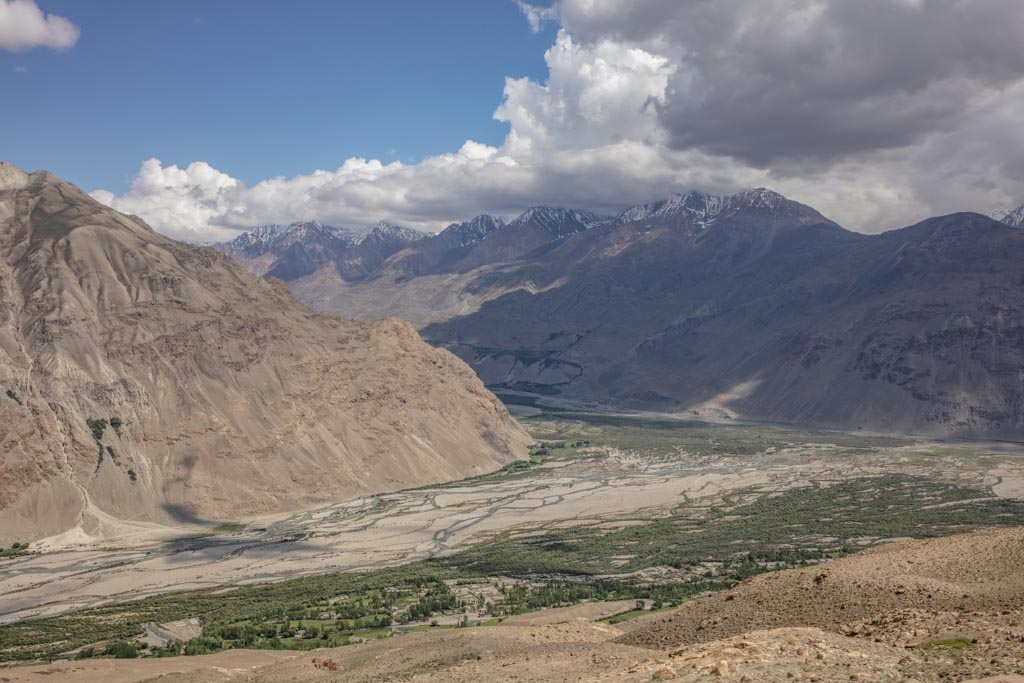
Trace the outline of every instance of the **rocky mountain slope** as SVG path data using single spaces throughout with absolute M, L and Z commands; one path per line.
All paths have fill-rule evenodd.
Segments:
M 359 323 L 313 312 L 297 302 L 281 283 L 251 276 L 214 249 L 189 247 L 158 235 L 141 222 L 100 205 L 73 186 L 43 171 L 29 175 L 5 163 L 0 166 L 0 459 L 0 545 L 63 532 L 94 537 L 116 536 L 125 525 L 228 520 L 301 508 L 315 503 L 482 473 L 522 456 L 528 437 L 461 360 L 423 343 L 410 325 L 397 320 Z
M 1019 370 L 1023 362 L 1024 302 L 1021 293 L 1024 234 L 975 213 L 936 218 L 909 228 L 871 236 L 848 232 L 812 209 L 763 188 L 723 197 L 693 192 L 629 209 L 612 220 L 569 210 L 533 209 L 508 224 L 457 224 L 440 235 L 407 245 L 358 282 L 347 280 L 330 266 L 289 283 L 299 297 L 315 307 L 354 316 L 398 316 L 413 322 L 429 341 L 458 353 L 493 388 L 636 407 L 837 427 L 976 437 L 1024 438 L 1024 391 Z
M 424 336 L 467 359 L 488 385 L 622 405 L 838 427 L 968 436 L 1024 437 L 1024 390 L 1020 372 L 1024 359 L 1023 233 L 977 214 L 961 214 L 929 220 L 912 227 L 875 236 L 848 233 L 812 210 L 776 196 L 768 209 L 746 202 L 711 214 L 675 213 L 595 229 L 562 241 L 528 263 L 480 274 L 466 286 L 508 292 L 481 305 L 477 311 L 424 327 Z
M 452 224 L 438 234 L 409 244 L 380 264 L 376 270 L 359 281 L 344 277 L 334 265 L 326 265 L 310 275 L 289 281 L 289 285 L 299 298 L 317 308 L 355 317 L 399 317 L 419 326 L 476 311 L 483 302 L 496 298 L 507 291 L 499 287 L 475 285 L 481 274 L 525 258 L 536 250 L 543 249 L 567 236 L 579 233 L 610 221 L 590 212 L 546 207 L 533 207 L 508 223 L 495 216 L 481 215 L 465 222 Z

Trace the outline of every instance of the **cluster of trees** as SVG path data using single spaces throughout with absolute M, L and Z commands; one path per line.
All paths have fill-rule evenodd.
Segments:
M 9 549 L 4 549 L 0 546 L 0 556 L 10 556 L 23 554 L 29 550 L 29 543 L 24 543 L 14 542 Z
M 102 650 L 97 650 L 92 647 L 87 647 L 80 650 L 76 656 L 77 659 L 87 659 L 100 656 L 108 656 L 119 659 L 131 659 L 136 658 L 140 655 L 140 651 L 146 650 L 149 647 L 147 643 L 141 643 L 125 641 L 112 641 Z
M 531 459 L 535 459 L 548 457 L 552 451 L 562 449 L 572 448 L 572 449 L 590 446 L 592 442 L 585 440 L 580 440 L 572 442 L 543 442 L 529 446 L 529 455 Z
M 427 618 L 436 615 L 461 609 L 463 605 L 443 581 L 438 581 L 414 604 L 408 607 L 404 613 L 397 618 L 400 624 Z
M 602 580 L 588 581 L 551 581 L 540 584 L 526 583 L 502 584 L 498 587 L 504 599 L 492 606 L 492 613 L 499 615 L 511 615 L 524 613 L 543 608 L 569 606 L 585 601 L 607 601 L 633 599 L 651 601 L 653 609 L 675 606 L 700 593 L 727 588 L 734 583 L 733 579 L 708 580 L 647 585 Z

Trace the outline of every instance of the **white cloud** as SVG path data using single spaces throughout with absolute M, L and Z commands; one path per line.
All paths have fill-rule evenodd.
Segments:
M 532 32 L 539 33 L 545 22 L 554 21 L 557 17 L 557 8 L 552 6 L 550 7 L 545 7 L 533 5 L 522 0 L 516 0 L 517 5 L 526 18 Z
M 510 126 L 505 141 L 498 148 L 468 140 L 459 150 L 410 164 L 351 158 L 334 170 L 266 180 L 249 187 L 199 161 L 182 170 L 149 159 L 129 192 L 120 197 L 99 191 L 93 195 L 121 210 L 139 214 L 158 229 L 175 236 L 217 238 L 257 224 L 316 218 L 344 225 L 369 225 L 383 218 L 426 230 L 481 212 L 512 214 L 534 204 L 563 204 L 609 212 L 691 188 L 720 192 L 765 185 L 813 206 L 850 228 L 873 231 L 904 225 L 938 213 L 1019 204 L 1024 197 L 1024 58 L 1014 37 L 1024 31 L 1024 4 L 1016 0 L 862 0 L 717 0 L 708 3 L 671 0 L 564 0 L 550 9 L 520 5 L 531 24 L 556 17 L 563 27 L 545 55 L 549 75 L 544 82 L 509 77 L 494 117 Z
M 640 49 L 608 41 L 600 41 L 585 47 L 575 42 L 570 34 L 560 30 L 555 44 L 544 55 L 550 72 L 548 81 L 542 85 L 525 78 L 506 80 L 504 101 L 495 114 L 495 118 L 510 124 L 510 134 L 506 146 L 514 153 L 524 153 L 539 148 L 567 150 L 585 149 L 629 139 L 654 141 L 662 135 L 655 106 L 663 104 L 668 81 L 674 70 L 667 60 Z
M 33 0 L 0 0 L 0 49 L 17 52 L 39 47 L 61 50 L 73 47 L 79 38 L 80 29 L 66 18 L 51 14 L 44 14 Z
M 234 233 L 217 225 L 237 211 L 243 198 L 241 183 L 204 162 L 195 162 L 182 169 L 173 165 L 163 166 L 159 159 L 152 158 L 144 161 L 129 191 L 120 197 L 104 190 L 97 190 L 90 193 L 93 198 L 124 213 L 138 215 L 159 231 L 179 239 L 201 240 L 229 238 Z

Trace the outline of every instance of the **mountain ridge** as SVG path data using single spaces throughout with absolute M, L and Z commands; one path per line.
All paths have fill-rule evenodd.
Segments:
M 343 282 L 321 271 L 289 283 L 298 296 L 316 307 L 354 316 L 398 316 L 413 322 L 430 342 L 458 353 L 494 389 L 720 417 L 740 417 L 832 427 L 975 437 L 1024 438 L 1024 400 L 1012 369 L 1019 362 L 1024 304 L 1013 285 L 1024 276 L 1007 254 L 1023 254 L 1018 232 L 980 214 L 958 213 L 877 235 L 849 232 L 814 209 L 763 188 L 722 196 L 691 192 L 627 209 L 611 220 L 593 216 L 553 228 L 537 218 L 574 218 L 572 210 L 533 209 L 513 221 L 522 228 L 494 230 L 469 247 L 443 248 L 436 237 L 411 244 L 382 262 L 378 270 L 358 283 Z
M 1000 212 L 996 219 L 1010 226 L 1016 228 L 1024 228 L 1024 203 L 1013 210 Z
M 1019 294 L 1017 257 L 1024 258 L 1024 235 L 982 215 L 966 213 L 930 219 L 914 226 L 876 236 L 852 234 L 830 223 L 808 222 L 801 227 L 750 226 L 735 218 L 693 238 L 667 228 L 658 235 L 639 235 L 613 259 L 583 257 L 563 285 L 534 294 L 506 294 L 483 304 L 478 311 L 424 327 L 425 337 L 462 355 L 491 386 L 632 406 L 832 427 L 980 437 L 1019 438 L 1024 434 L 1023 396 L 1017 380 L 1024 330 L 1024 300 Z
M 96 539 L 113 538 L 135 526 L 195 523 L 301 509 L 313 504 L 481 473 L 522 456 L 528 437 L 468 368 L 448 353 L 428 347 L 408 324 L 397 320 L 349 321 L 307 309 L 277 280 L 252 277 L 215 249 L 190 247 L 157 234 L 137 220 L 111 210 L 49 173 L 28 174 L 0 165 L 0 432 L 0 544 L 66 532 Z

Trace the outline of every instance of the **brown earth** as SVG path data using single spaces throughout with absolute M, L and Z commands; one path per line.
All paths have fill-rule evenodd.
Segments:
M 804 625 L 856 634 L 856 623 L 883 613 L 912 609 L 940 613 L 1016 610 L 1024 608 L 1024 528 L 1017 527 L 928 540 L 889 543 L 823 566 L 761 575 L 750 579 L 731 590 L 688 603 L 677 610 L 655 618 L 621 638 L 624 643 L 660 649 L 679 647 L 687 643 L 713 641 L 756 630 Z
M 282 283 L 251 276 L 214 249 L 190 247 L 158 235 L 140 221 L 115 212 L 47 172 L 27 173 L 0 163 L 0 452 L 0 545 L 68 532 L 82 539 L 118 537 L 128 524 L 211 523 L 309 507 L 315 504 L 483 473 L 524 455 L 529 438 L 461 360 L 423 343 L 412 327 L 398 320 L 352 321 L 313 312 L 295 300 Z
M 723 681 L 742 683 L 865 681 L 907 683 L 935 681 L 1024 683 L 1024 596 L 1020 564 L 1024 550 L 1024 528 L 1011 528 L 925 541 L 897 542 L 822 566 L 757 577 L 726 593 L 692 601 L 674 611 L 610 626 L 565 614 L 565 623 L 456 629 L 394 637 L 336 649 L 314 651 L 239 672 L 212 666 L 164 675 L 166 664 L 154 659 L 150 677 L 145 677 L 147 662 L 124 663 L 139 677 L 119 680 L 158 680 L 164 683 L 323 681 L 357 683 L 440 681 L 496 683 L 500 681 L 572 682 Z M 32 675 L 43 666 L 0 670 L 0 681 L 38 680 Z M 63 680 L 93 680 L 83 673 Z M 107 666 L 98 662 L 82 666 Z

